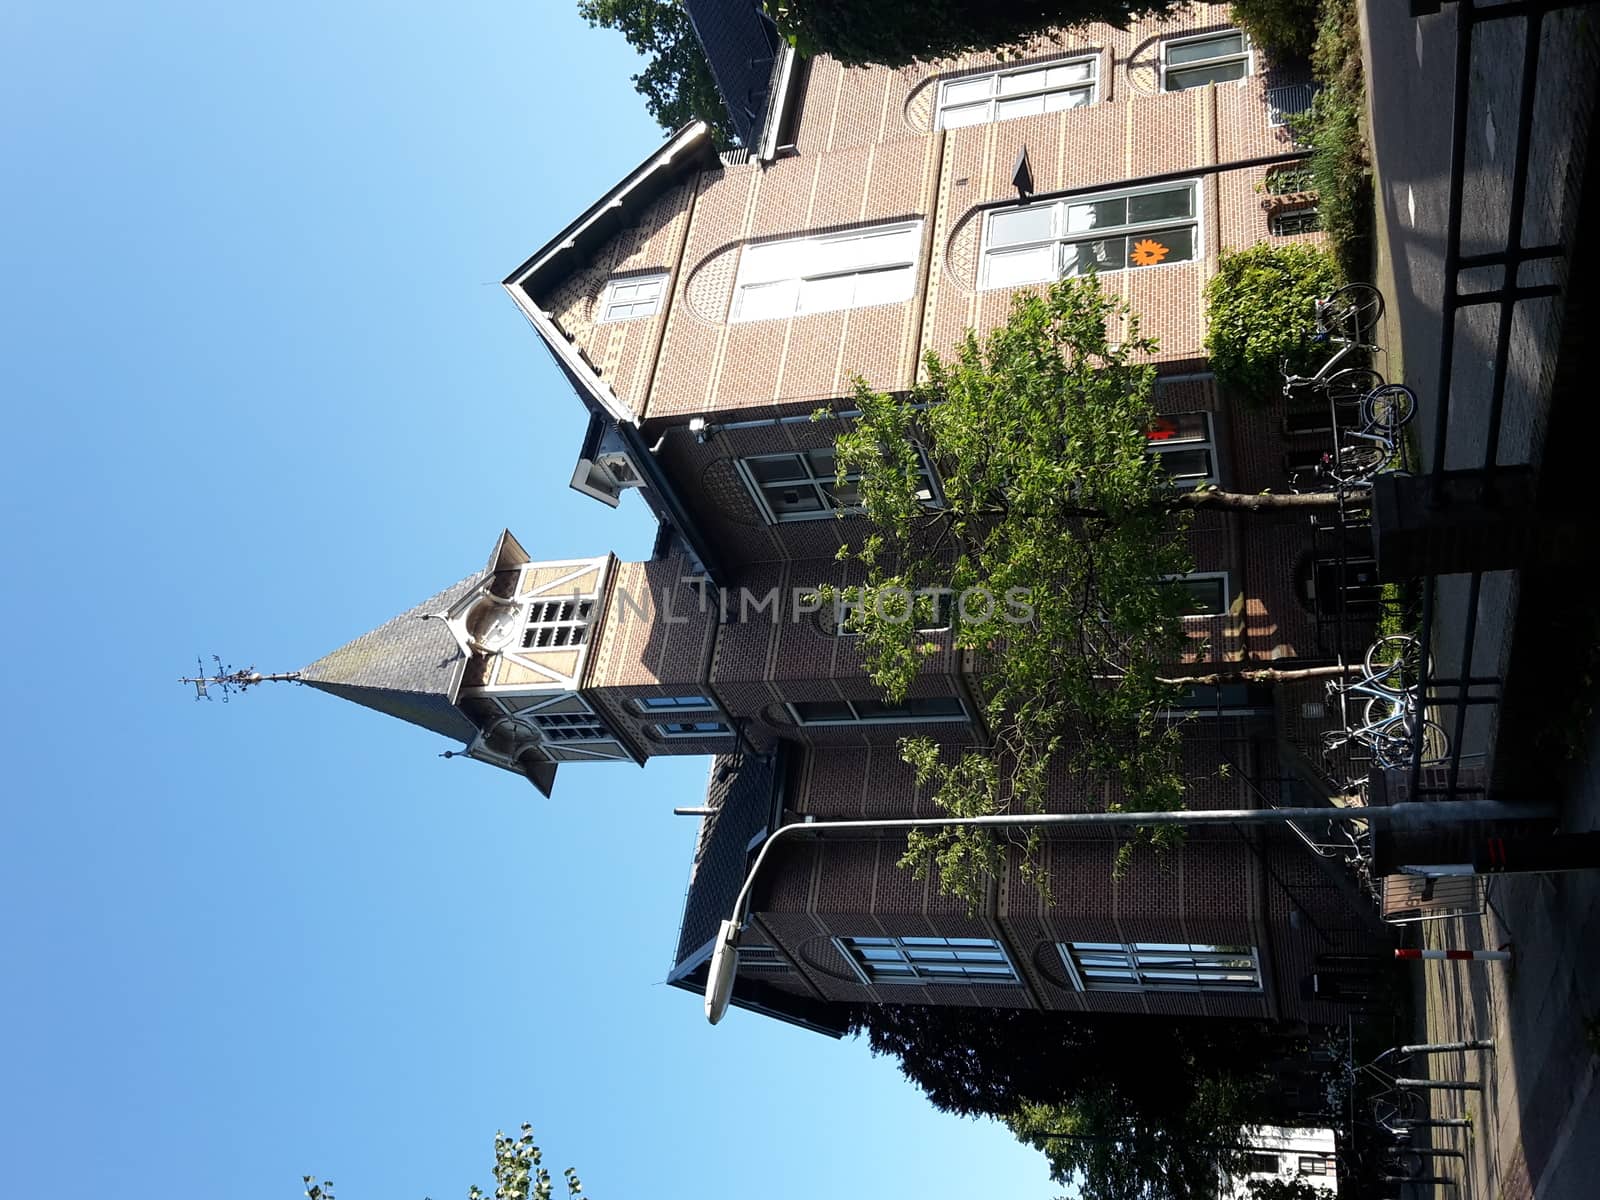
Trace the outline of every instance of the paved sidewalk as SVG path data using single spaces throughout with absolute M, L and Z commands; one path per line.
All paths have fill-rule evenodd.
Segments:
M 1425 963 L 1426 1005 L 1418 1041 L 1496 1040 L 1493 1055 L 1447 1055 L 1425 1060 L 1433 1078 L 1481 1080 L 1483 1093 L 1436 1093 L 1432 1114 L 1472 1117 L 1471 1135 L 1439 1130 L 1433 1144 L 1466 1151 L 1465 1168 L 1441 1158 L 1439 1173 L 1459 1179 L 1462 1200 L 1577 1200 L 1600 1196 L 1600 1060 L 1586 1039 L 1584 1021 L 1600 1016 L 1600 872 L 1497 878 L 1486 914 L 1420 926 L 1427 945 L 1481 948 L 1512 944 L 1514 964 Z M 1439 15 L 1412 19 L 1406 0 L 1364 0 L 1362 18 L 1379 215 L 1379 285 L 1390 300 L 1388 373 L 1418 391 L 1425 467 L 1432 466 L 1437 405 L 1456 17 L 1450 2 Z M 1554 13 L 1546 22 L 1531 164 L 1525 243 L 1573 240 L 1600 52 L 1599 11 Z M 1523 37 L 1521 20 L 1479 31 L 1473 54 L 1462 252 L 1500 249 L 1506 223 Z M 1513 326 L 1499 463 L 1541 462 L 1561 333 L 1560 301 L 1521 304 Z M 1459 318 L 1445 462 L 1450 467 L 1481 464 L 1488 433 L 1486 415 L 1497 309 L 1486 305 Z M 1486 576 L 1471 671 L 1505 677 L 1518 598 L 1515 572 Z M 1586 732 L 1589 758 L 1573 770 L 1563 801 L 1563 829 L 1600 829 L 1600 721 L 1598 717 Z M 1441 579 L 1434 651 L 1439 675 L 1459 669 L 1466 610 L 1465 576 Z M 1470 754 L 1492 753 L 1495 723 L 1486 716 L 1471 723 L 1463 743 Z M 1485 289 L 1498 285 L 1499 269 L 1467 284 Z M 1547 277 L 1564 281 L 1564 265 Z

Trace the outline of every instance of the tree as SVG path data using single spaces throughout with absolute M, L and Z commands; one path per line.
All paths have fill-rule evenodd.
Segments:
M 645 99 L 648 112 L 664 128 L 672 130 L 697 119 L 706 122 L 719 146 L 728 147 L 737 139 L 700 44 L 680 0 L 579 0 L 578 11 L 592 25 L 619 30 L 634 49 L 649 59 L 643 71 L 631 77 L 636 89 Z
M 858 419 L 835 441 L 840 485 L 859 474 L 859 503 L 873 529 L 860 544 L 840 552 L 862 564 L 866 584 L 857 590 L 820 589 L 825 599 L 851 604 L 851 628 L 862 635 L 869 673 L 893 701 L 904 700 L 931 645 L 925 637 L 939 593 L 954 593 L 950 622 L 956 646 L 978 655 L 976 686 L 993 745 L 956 753 L 925 737 L 904 739 L 901 754 L 940 807 L 957 816 L 1041 811 L 1052 769 L 1115 779 L 1126 812 L 1169 811 L 1181 807 L 1186 784 L 1179 770 L 1180 730 L 1163 716 L 1185 687 L 1238 681 L 1271 682 L 1328 674 L 1322 667 L 1290 674 L 1269 669 L 1173 674 L 1185 644 L 1183 590 L 1161 582 L 1191 569 L 1183 537 L 1188 513 L 1207 507 L 1252 512 L 1336 505 L 1337 495 L 1254 495 L 1174 488 L 1147 445 L 1160 420 L 1153 403 L 1155 343 L 1140 334 L 1138 319 L 1091 276 L 1016 296 L 1010 318 L 982 344 L 970 332 L 951 360 L 929 354 L 925 380 L 907 401 L 857 385 Z M 983 828 L 913 831 L 902 863 L 922 876 L 936 866 L 942 890 L 979 905 L 1003 858 L 1004 844 Z M 1038 882 L 1036 832 L 1024 839 L 1023 873 Z M 1160 846 L 1176 844 L 1175 826 L 1156 826 L 1143 835 Z M 940 482 L 942 502 L 931 503 L 925 462 Z
M 497 1131 L 494 1141 L 495 1163 L 493 1170 L 496 1187 L 493 1193 L 495 1200 L 552 1200 L 554 1185 L 548 1169 L 542 1165 L 542 1152 L 532 1139 L 531 1125 L 524 1122 L 516 1139 Z M 316 1182 L 315 1175 L 305 1175 L 303 1179 L 306 1200 L 335 1200 L 332 1181 Z M 563 1173 L 568 1200 L 585 1200 L 581 1182 L 574 1169 L 569 1167 Z M 488 1200 L 486 1193 L 474 1185 L 468 1188 L 468 1200 Z
M 1316 302 L 1331 295 L 1343 282 L 1337 262 L 1325 248 L 1308 244 L 1262 244 L 1240 251 L 1223 251 L 1217 273 L 1206 284 L 1207 320 L 1205 350 L 1220 387 L 1250 401 L 1267 402 L 1277 395 L 1285 362 L 1290 372 L 1313 374 L 1330 355 L 1327 346 L 1313 343 L 1304 333 L 1313 326 Z
M 880 64 L 899 68 L 915 61 L 951 57 L 970 51 L 1011 47 L 1048 30 L 1103 21 L 1121 27 L 1136 17 L 1164 15 L 1188 0 L 1030 0 L 1026 3 L 996 4 L 986 0 L 881 0 L 872 4 L 852 0 L 765 0 L 765 7 L 783 35 L 804 55 L 827 54 L 849 65 Z
M 1208 1017 L 1170 1018 L 1156 1024 L 1142 1014 L 1068 1014 L 1030 1010 L 898 1005 L 863 1006 L 852 1017 L 852 1031 L 867 1034 L 872 1051 L 897 1058 L 903 1072 L 941 1111 L 1003 1118 L 1019 1138 L 1044 1151 L 1059 1182 L 1075 1176 L 1087 1200 L 1208 1200 L 1214 1193 L 1218 1166 L 1234 1166 L 1249 1125 L 1280 1117 L 1263 1085 L 1284 1060 L 1304 1057 L 1306 1040 L 1262 1022 Z

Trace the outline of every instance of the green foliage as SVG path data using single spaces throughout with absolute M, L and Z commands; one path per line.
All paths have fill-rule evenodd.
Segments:
M 516 1139 L 498 1131 L 495 1136 L 495 1164 L 493 1170 L 496 1187 L 493 1193 L 494 1200 L 553 1200 L 554 1186 L 549 1170 L 542 1165 L 542 1152 L 533 1140 L 530 1125 L 524 1122 Z M 315 1182 L 315 1175 L 303 1176 L 306 1200 L 335 1200 L 332 1181 Z M 581 1182 L 574 1169 L 569 1167 L 562 1173 L 568 1200 L 585 1200 Z M 488 1200 L 488 1195 L 475 1185 L 468 1188 L 468 1200 Z
M 1250 1200 L 1326 1200 L 1330 1192 L 1320 1189 L 1303 1176 L 1250 1180 L 1247 1185 Z
M 1240 1166 L 1248 1111 L 1249 1087 L 1232 1075 L 1222 1074 L 1199 1080 L 1188 1106 L 1180 1112 L 1158 1117 L 1140 1111 L 1112 1089 L 1087 1096 L 1069 1105 L 1025 1104 L 1005 1121 L 1018 1138 L 1044 1152 L 1055 1183 L 1075 1183 L 1081 1200 L 1215 1200 L 1219 1193 L 1222 1172 Z
M 1303 58 L 1311 52 L 1317 33 L 1318 0 L 1233 0 L 1231 11 L 1234 24 L 1245 31 L 1254 43 L 1275 59 Z
M 804 55 L 827 54 L 849 65 L 881 64 L 899 68 L 915 61 L 951 57 L 968 51 L 1010 47 L 1048 30 L 1103 21 L 1124 28 L 1132 18 L 1164 14 L 1181 5 L 1185 0 L 1034 0 L 1026 4 L 996 4 L 988 0 L 878 0 L 872 4 L 854 0 L 765 0 L 765 8 L 786 38 Z
M 1222 253 L 1217 274 L 1206 284 L 1207 326 L 1205 346 L 1220 387 L 1252 401 L 1267 402 L 1278 392 L 1283 359 L 1295 373 L 1313 374 L 1326 354 L 1306 336 L 1314 327 L 1316 301 L 1331 294 L 1341 283 L 1339 268 L 1329 252 L 1303 243 L 1261 244 L 1243 251 Z
M 1347 278 L 1369 277 L 1374 215 L 1369 157 L 1361 129 L 1365 104 L 1356 0 L 1320 0 L 1321 15 L 1312 56 L 1313 73 L 1321 86 L 1309 113 L 1289 120 L 1298 140 L 1311 147 L 1310 168 L 1319 197 L 1318 210 L 1334 253 Z
M 649 60 L 642 72 L 631 77 L 636 89 L 645 99 L 648 112 L 661 126 L 672 131 L 696 119 L 707 122 L 719 147 L 734 145 L 736 137 L 709 67 L 680 0 L 579 0 L 578 11 L 590 24 L 620 31 L 631 46 Z
M 1174 696 L 1158 668 L 1177 659 L 1182 644 L 1181 597 L 1159 580 L 1190 569 L 1167 482 L 1145 439 L 1154 418 L 1152 342 L 1140 336 L 1137 318 L 1090 278 L 1059 281 L 1044 294 L 1018 294 L 1008 321 L 981 345 L 971 333 L 949 361 L 930 353 L 913 405 L 858 384 L 859 420 L 836 440 L 839 470 L 860 473 L 860 502 L 874 531 L 845 553 L 864 565 L 868 583 L 851 625 L 861 633 L 871 676 L 894 701 L 906 697 L 925 656 L 926 637 L 884 598 L 946 591 L 988 599 L 953 605 L 954 644 L 981 656 L 977 687 L 993 746 L 960 752 L 921 737 L 902 741 L 902 754 L 941 809 L 958 816 L 1040 811 L 1053 766 L 1116 780 L 1126 811 L 1167 811 L 1181 806 L 1183 782 L 1177 770 L 1178 730 L 1158 715 Z M 913 831 L 903 863 L 922 877 L 935 867 L 942 889 L 978 906 L 1005 850 L 987 829 Z M 919 466 L 925 454 L 944 489 L 942 505 L 929 504 Z M 1037 833 L 1025 839 L 1025 872 L 1033 872 Z

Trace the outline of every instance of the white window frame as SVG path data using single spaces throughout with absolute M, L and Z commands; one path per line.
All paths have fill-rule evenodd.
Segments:
M 980 289 L 1014 288 L 1063 278 L 1065 248 L 1121 237 L 1131 241 L 1182 228 L 1190 231 L 1193 252 L 1186 258 L 1141 265 L 1130 262 L 1125 245 L 1124 266 L 1108 268 L 1104 273 L 1132 270 L 1145 270 L 1203 261 L 1205 256 L 1204 235 L 1204 186 L 1199 178 L 1117 189 L 1034 202 L 1028 205 L 1009 205 L 990 210 L 985 216 L 980 261 Z M 1172 191 L 1187 188 L 1192 196 L 1189 217 L 1125 223 L 1102 230 L 1067 230 L 1069 208 Z M 1000 247 L 993 246 L 993 227 L 996 218 L 1022 209 L 1051 209 L 1051 235 Z M 991 266 L 996 260 L 1053 246 L 1051 274 L 991 283 Z
M 961 128 L 1038 114 L 998 115 L 1001 101 L 1014 101 L 1034 97 L 1088 91 L 1088 101 L 1061 109 L 1044 108 L 1045 113 L 1066 111 L 1091 106 L 1099 101 L 1099 53 L 1072 56 L 984 73 L 973 74 L 941 81 L 935 114 L 935 129 Z M 1010 93 L 1003 93 L 1002 79 L 1036 72 L 1086 64 L 1090 68 L 1087 80 L 1071 81 L 1059 85 L 1030 88 Z M 945 122 L 946 111 L 957 109 L 978 108 L 982 104 L 987 110 L 982 119 L 949 126 Z M 950 101 L 950 89 L 968 87 L 986 81 L 989 85 L 987 98 Z
M 608 729 L 604 720 L 599 714 L 592 712 L 553 713 L 534 711 L 521 711 L 511 719 L 529 723 L 536 727 L 543 741 L 557 745 L 583 742 L 606 741 L 616 741 L 616 735 Z M 566 736 L 560 731 L 575 730 L 581 731 L 572 736 Z
M 595 597 L 569 596 L 563 597 L 538 597 L 529 602 L 513 652 L 558 649 L 575 649 L 588 643 L 589 632 L 600 605 Z M 538 630 L 553 630 L 553 639 L 542 644 L 538 643 Z
M 862 637 L 862 630 L 848 628 L 849 620 L 863 605 L 859 603 L 848 603 L 838 599 L 830 603 L 824 603 L 816 612 L 816 624 L 821 631 L 835 637 Z M 918 589 L 914 596 L 919 599 L 927 595 L 934 602 L 933 624 L 915 626 L 915 632 L 929 634 L 948 631 L 952 626 L 958 600 L 955 590 L 948 588 Z
M 943 696 L 914 698 L 928 700 L 954 700 L 961 708 L 960 714 L 861 716 L 856 701 L 844 699 L 786 702 L 786 707 L 797 724 L 806 727 L 829 727 L 892 724 L 916 724 L 970 722 L 971 718 L 964 701 L 960 696 Z M 848 718 L 830 718 L 818 720 L 808 720 L 802 717 L 797 704 L 820 703 L 843 705 L 851 710 L 852 716 Z
M 653 317 L 659 313 L 665 296 L 668 275 L 664 272 L 647 275 L 618 278 L 609 281 L 602 295 L 596 324 L 600 324 Z M 655 289 L 640 299 L 640 292 L 650 288 Z
M 1196 944 L 1080 942 L 1057 942 L 1056 949 L 1075 987 L 1083 992 L 1202 992 L 1208 994 L 1258 994 L 1263 990 L 1259 948 L 1252 946 L 1220 946 Z M 1174 967 L 1175 963 L 1163 963 L 1163 959 L 1193 959 L 1197 968 L 1205 966 L 1222 967 L 1226 960 L 1249 959 L 1248 969 L 1253 981 L 1248 984 L 1228 983 L 1221 986 L 1207 986 L 1199 969 L 1192 980 L 1153 979 L 1162 966 Z M 1105 958 L 1120 956 L 1130 979 L 1111 981 L 1089 978 L 1076 958 L 1077 954 L 1088 954 Z M 1247 968 L 1228 968 L 1241 974 Z M 1165 974 L 1177 974 L 1177 969 L 1168 969 Z
M 1222 592 L 1222 606 L 1217 612 L 1188 612 L 1182 615 L 1184 620 L 1208 620 L 1227 615 L 1231 609 L 1233 595 L 1229 573 L 1197 571 L 1183 574 L 1163 576 L 1163 582 L 1181 585 L 1191 582 L 1220 581 Z
M 831 445 L 744 457 L 736 460 L 736 468 L 749 493 L 768 524 L 773 524 L 833 518 L 838 514 L 855 515 L 863 511 L 859 505 L 841 505 L 836 502 L 832 490 L 836 486 L 837 474 L 820 474 L 810 456 L 813 452 L 832 451 Z M 816 510 L 780 513 L 769 502 L 764 489 L 773 486 L 803 489 L 809 487 L 822 506 Z M 760 481 L 750 464 L 757 462 L 771 462 L 787 458 L 799 458 L 806 475 L 777 483 Z M 925 503 L 930 507 L 941 507 L 943 502 L 932 468 L 925 455 L 919 451 L 921 465 L 919 473 L 927 480 Z M 860 472 L 850 472 L 845 475 L 845 483 L 853 483 L 861 478 Z
M 750 244 L 742 251 L 728 322 L 786 319 L 800 315 L 904 303 L 915 296 L 917 264 L 920 259 L 923 221 L 914 221 L 871 226 L 830 234 Z M 903 272 L 905 295 L 857 300 L 862 279 Z M 845 302 L 806 300 L 806 285 L 851 279 L 851 295 Z M 773 291 L 773 309 L 746 313 L 747 299 L 759 289 Z M 907 234 L 901 245 L 910 247 L 910 254 L 889 251 L 891 239 Z M 761 265 L 767 258 L 781 263 L 781 270 Z
M 687 722 L 662 722 L 652 726 L 655 733 L 664 738 L 671 739 L 707 739 L 731 736 L 732 730 L 722 721 L 691 721 Z M 674 728 L 674 726 L 688 726 L 685 728 Z
M 1248 78 L 1255 74 L 1255 59 L 1254 48 L 1249 37 L 1241 29 L 1229 28 L 1199 34 L 1163 39 L 1161 43 L 1161 92 L 1171 92 L 1189 90 L 1202 84 L 1174 87 L 1169 87 L 1169 71 L 1183 72 L 1235 61 L 1243 61 L 1245 69 L 1239 80 Z M 1241 40 L 1244 50 L 1214 56 L 1210 58 L 1176 64 L 1169 64 L 1169 52 L 1171 47 L 1220 38 L 1237 34 Z M 1238 80 L 1227 80 L 1222 83 L 1240 82 Z
M 1174 487 L 1190 488 L 1219 483 L 1220 469 L 1213 416 L 1209 411 L 1161 414 L 1161 416 L 1175 418 L 1198 416 L 1204 419 L 1205 437 L 1177 436 L 1153 440 L 1147 438 L 1147 453 L 1153 456 L 1174 453 L 1201 451 L 1206 453 L 1211 469 L 1203 476 L 1191 474 L 1171 479 Z
M 638 697 L 633 701 L 636 711 L 650 715 L 660 715 L 678 712 L 715 711 L 716 706 L 709 697 L 701 695 L 682 695 L 659 697 Z
M 888 936 L 875 934 L 852 937 L 838 936 L 833 939 L 836 948 L 851 965 L 861 982 L 868 986 L 1021 986 L 1021 976 L 1004 945 L 996 938 L 947 938 L 927 936 Z M 893 953 L 896 957 L 877 960 L 882 964 L 897 963 L 905 969 L 880 976 L 872 973 L 873 961 L 858 952 L 865 946 L 886 955 Z M 1009 973 L 1005 976 L 985 973 L 970 974 L 965 970 L 940 971 L 941 962 L 956 967 L 1003 964 Z M 962 953 L 972 956 L 963 963 Z

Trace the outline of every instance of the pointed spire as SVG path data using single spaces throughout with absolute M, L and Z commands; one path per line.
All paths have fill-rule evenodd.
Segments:
M 299 682 L 463 742 L 470 742 L 477 733 L 473 725 L 453 704 L 468 660 L 443 620 L 434 619 L 482 582 L 483 576 L 475 573 L 365 634 L 313 662 L 298 673 Z

